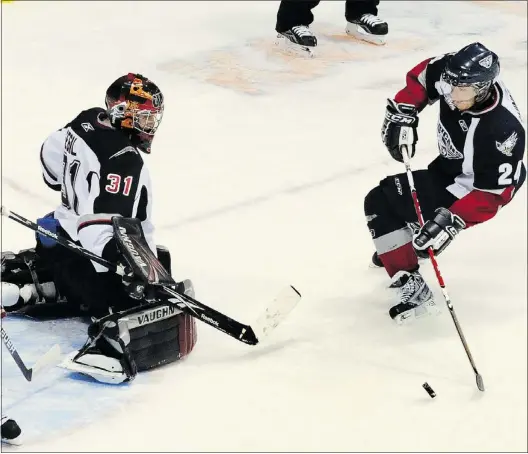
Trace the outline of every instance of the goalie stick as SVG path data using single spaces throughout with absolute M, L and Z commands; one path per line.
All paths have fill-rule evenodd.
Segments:
M 183 312 L 248 345 L 256 345 L 286 318 L 301 299 L 301 294 L 292 286 L 285 287 L 275 298 L 253 325 L 246 325 L 184 294 L 178 293 L 170 286 L 158 286 L 159 294 L 164 297 L 160 301 L 165 301 L 176 306 Z M 58 244 L 105 267 L 119 275 L 124 276 L 126 274 L 123 266 L 109 262 L 70 240 L 54 233 L 15 213 L 2 206 L 1 211 L 2 215 L 40 234 L 55 240 Z
M 27 381 L 32 381 L 34 375 L 40 370 L 59 361 L 61 353 L 60 346 L 56 344 L 42 356 L 36 362 L 33 367 L 28 369 L 17 351 L 7 333 L 2 326 L 1 329 L 1 334 L 2 340 L 7 349 Z

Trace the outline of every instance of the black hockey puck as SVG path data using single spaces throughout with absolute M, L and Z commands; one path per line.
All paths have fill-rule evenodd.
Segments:
M 7 419 L 1 426 L 1 437 L 3 440 L 10 441 L 15 439 L 21 434 L 21 430 L 17 423 L 11 419 Z
M 427 392 L 431 398 L 437 397 L 435 391 L 431 388 L 427 382 L 424 382 L 422 386 Z

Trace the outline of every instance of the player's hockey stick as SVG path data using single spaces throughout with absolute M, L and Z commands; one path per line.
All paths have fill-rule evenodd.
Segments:
M 186 295 L 176 292 L 173 288 L 166 286 L 159 286 L 160 292 L 165 298 L 163 300 L 178 307 L 181 311 L 246 344 L 255 345 L 281 322 L 291 311 L 301 299 L 300 293 L 292 286 L 284 288 L 252 326 L 243 324 L 216 310 Z M 51 238 L 64 247 L 99 264 L 120 275 L 125 275 L 124 267 L 107 261 L 70 240 L 48 230 L 2 206 L 1 214 L 38 233 Z
M 23 361 L 3 327 L 1 327 L 1 337 L 7 349 L 27 381 L 31 381 L 35 373 L 47 366 L 58 362 L 61 354 L 60 346 L 56 344 L 42 356 L 39 358 L 33 367 L 28 369 Z
M 431 246 L 428 250 L 429 256 L 448 308 L 453 321 L 466 353 L 476 378 L 476 383 L 479 390 L 483 392 L 485 389 L 482 376 L 479 373 L 477 369 L 473 358 L 459 322 L 455 312 L 455 310 L 448 293 L 435 256 Z M 403 145 L 401 148 L 401 154 L 402 154 L 412 198 L 413 200 L 415 210 L 420 226 L 424 226 L 424 221 L 416 190 L 414 183 L 407 146 Z

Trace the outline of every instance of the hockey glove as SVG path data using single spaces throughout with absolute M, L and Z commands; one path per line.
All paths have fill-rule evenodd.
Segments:
M 118 245 L 116 238 L 114 237 L 109 240 L 105 246 L 102 253 L 102 257 L 108 261 L 124 268 L 125 273 L 122 277 L 122 282 L 127 293 L 131 298 L 140 300 L 144 297 L 145 283 L 136 275 L 126 259 L 120 251 Z
M 413 245 L 419 255 L 423 256 L 419 253 L 422 251 L 426 253 L 428 248 L 432 246 L 435 255 L 438 255 L 448 246 L 458 233 L 466 227 L 465 222 L 457 215 L 452 213 L 447 209 L 438 207 L 435 211 L 436 214 L 433 220 L 428 220 L 419 230 L 413 238 Z
M 394 100 L 388 99 L 386 111 L 381 133 L 383 142 L 394 159 L 399 162 L 403 162 L 403 158 L 401 152 L 401 146 L 406 145 L 409 153 L 409 157 L 413 157 L 415 153 L 415 146 L 418 140 L 417 128 L 418 124 L 418 112 L 415 106 L 402 103 L 398 104 Z

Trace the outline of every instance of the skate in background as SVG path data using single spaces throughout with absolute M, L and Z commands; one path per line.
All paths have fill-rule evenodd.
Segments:
M 306 1 L 282 0 L 277 13 L 277 20 L 275 29 L 277 33 L 277 44 L 280 48 L 298 55 L 307 55 L 312 57 L 317 55 L 318 37 L 310 28 L 315 19 L 312 11 L 321 1 Z M 348 36 L 370 43 L 380 45 L 385 44 L 388 33 L 388 23 L 378 16 L 378 10 L 379 0 L 345 0 L 345 9 L 346 26 L 344 28 L 343 37 Z

